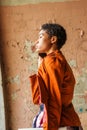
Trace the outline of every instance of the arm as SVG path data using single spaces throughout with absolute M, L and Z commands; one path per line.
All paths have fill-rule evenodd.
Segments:
M 39 74 L 35 74 L 29 77 L 31 85 L 32 93 L 33 100 L 34 104 L 40 104 L 41 102 L 41 95 L 40 86 L 44 87 L 44 83 L 41 76 Z M 40 57 L 43 55 L 39 56 L 38 61 L 38 68 L 39 68 L 43 60 L 43 57 Z M 44 55 L 45 55 L 45 54 L 44 53 Z
M 33 75 L 29 77 L 31 85 L 32 93 L 33 103 L 35 104 L 39 104 L 40 98 L 40 93 L 38 83 L 38 77 L 35 73 L 35 75 Z
M 40 104 L 42 101 L 42 103 L 46 103 L 48 98 L 48 94 L 46 89 L 45 84 L 40 74 L 37 74 L 33 75 L 29 77 L 31 85 L 32 93 L 33 103 L 36 104 Z

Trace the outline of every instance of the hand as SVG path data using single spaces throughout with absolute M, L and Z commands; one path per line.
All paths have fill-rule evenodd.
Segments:
M 32 45 L 31 48 L 32 52 L 35 52 L 36 50 L 36 45 Z

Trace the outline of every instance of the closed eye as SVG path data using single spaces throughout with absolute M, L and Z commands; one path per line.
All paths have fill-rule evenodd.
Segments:
M 42 38 L 42 35 L 40 35 L 39 38 Z

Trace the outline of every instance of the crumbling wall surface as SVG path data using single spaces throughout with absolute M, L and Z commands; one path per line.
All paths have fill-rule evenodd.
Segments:
M 49 2 L 44 3 L 30 4 L 19 6 L 0 6 L 0 48 L 2 60 L 2 72 L 3 88 L 5 101 L 6 121 L 7 130 L 17 130 L 18 128 L 31 127 L 32 125 L 32 120 L 34 116 L 37 112 L 38 110 L 38 106 L 33 105 L 32 100 L 31 88 L 30 87 L 29 78 L 28 78 L 30 74 L 36 72 L 37 68 L 37 54 L 36 54 L 31 51 L 31 47 L 34 43 L 36 39 L 37 41 L 39 28 L 43 23 L 50 22 L 54 22 L 58 23 L 62 25 L 66 28 L 67 34 L 67 40 L 66 44 L 63 48 L 62 50 L 73 70 L 76 80 L 76 84 L 74 98 L 73 102 L 76 110 L 78 112 L 85 130 L 87 129 L 87 1 L 85 0 L 78 0 L 80 1 L 62 2 Z

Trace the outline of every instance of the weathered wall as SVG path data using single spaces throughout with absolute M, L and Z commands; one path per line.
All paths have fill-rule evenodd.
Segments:
M 85 130 L 87 129 L 87 74 L 87 1 L 85 0 L 79 0 L 81 1 L 63 2 L 44 3 L 21 5 L 23 6 L 1 6 L 0 9 L 0 46 L 2 57 L 2 72 L 3 86 L 5 101 L 7 130 L 16 130 L 21 127 L 31 127 L 32 123 L 32 120 L 37 111 L 38 107 L 34 106 L 32 102 L 31 95 L 31 91 L 29 82 L 28 78 L 29 74 L 36 71 L 37 67 L 37 55 L 31 52 L 31 46 L 37 38 L 38 36 L 38 31 L 41 24 L 48 22 L 54 22 L 62 24 L 66 29 L 67 31 L 68 39 L 66 44 L 63 48 L 62 50 L 71 66 L 75 75 L 77 83 L 76 84 L 74 103 L 77 112 L 78 112 Z
M 49 2 L 60 2 L 73 1 L 80 1 L 78 0 L 20 0 L 22 1 L 18 0 L 13 1 L 15 0 L 0 0 L 0 5 L 14 5 L 12 6 L 16 5 L 20 5 L 31 4 L 43 3 L 46 2 L 44 3 Z

